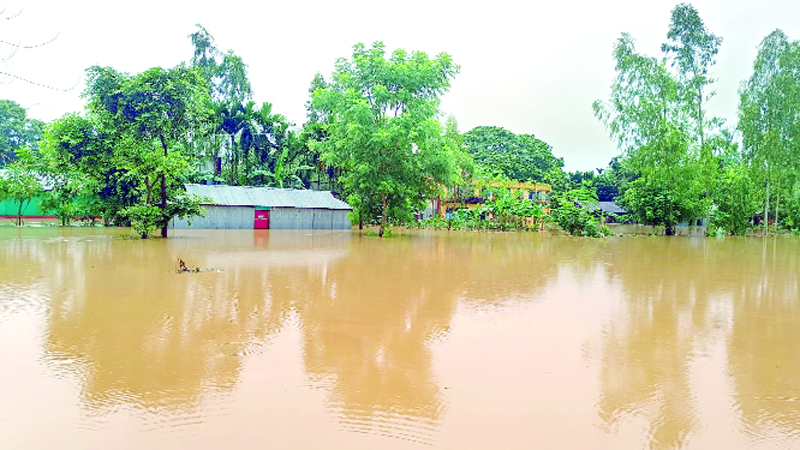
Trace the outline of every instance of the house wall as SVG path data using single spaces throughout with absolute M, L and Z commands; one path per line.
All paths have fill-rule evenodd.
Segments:
M 270 229 L 351 229 L 350 223 L 345 210 L 314 209 L 309 208 L 273 207 L 270 210 Z M 255 207 L 206 205 L 207 218 L 195 217 L 190 227 L 187 220 L 173 219 L 170 224 L 170 229 L 254 229 L 254 223 Z
M 170 228 L 177 229 L 254 229 L 255 208 L 251 206 L 230 206 L 204 205 L 207 212 L 207 217 L 194 217 L 190 226 L 185 218 L 181 220 L 174 218 L 170 223 Z
M 270 229 L 351 229 L 350 223 L 346 210 L 338 210 L 307 208 L 272 207 L 270 215 Z

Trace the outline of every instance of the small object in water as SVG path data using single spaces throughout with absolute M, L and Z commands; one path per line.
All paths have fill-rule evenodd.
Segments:
M 199 266 L 191 268 L 186 265 L 185 261 L 178 257 L 177 259 L 178 267 L 175 273 L 199 273 L 203 271 L 207 271 L 210 269 L 200 269 Z

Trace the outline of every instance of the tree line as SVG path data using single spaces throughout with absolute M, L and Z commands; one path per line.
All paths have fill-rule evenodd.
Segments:
M 625 32 L 616 42 L 613 51 L 616 74 L 608 100 L 594 102 L 594 113 L 606 126 L 622 153 L 607 169 L 586 178 L 607 187 L 611 180 L 617 203 L 626 208 L 634 219 L 643 224 L 663 226 L 670 235 L 677 223 L 703 220 L 717 233 L 746 234 L 758 221 L 768 233 L 770 224 L 776 228 L 797 229 L 800 225 L 800 184 L 796 183 L 800 158 L 800 43 L 790 40 L 780 29 L 773 32 L 761 41 L 751 77 L 741 83 L 739 90 L 738 123 L 732 127 L 707 112 L 707 103 L 715 94 L 711 72 L 723 40 L 709 31 L 693 6 L 681 3 L 673 9 L 665 43 L 660 56 L 649 56 L 636 51 L 634 38 Z
M 554 157 L 550 146 L 531 135 L 516 135 L 499 127 L 479 127 L 465 134 L 459 133 L 454 117 L 441 122 L 440 100 L 460 68 L 446 52 L 432 57 L 422 52 L 397 50 L 388 55 L 382 42 L 355 45 L 351 57 L 338 60 L 329 78 L 317 73 L 310 83 L 306 122 L 297 128 L 267 102 L 255 102 L 245 62 L 231 50 L 221 52 L 210 33 L 201 25 L 189 36 L 194 50 L 190 59 L 172 68 L 155 67 L 138 74 L 127 74 L 110 67 L 88 67 L 84 111 L 68 114 L 48 124 L 25 119 L 25 111 L 13 102 L 0 103 L 14 119 L 0 118 L 4 124 L 2 148 L 4 176 L 0 178 L 0 198 L 19 201 L 21 217 L 22 202 L 38 196 L 41 208 L 57 214 L 64 226 L 77 217 L 102 217 L 107 225 L 132 225 L 143 238 L 159 227 L 165 238 L 169 220 L 202 214 L 202 199 L 186 194 L 183 185 L 190 182 L 330 190 L 353 205 L 355 223 L 381 223 L 381 234 L 390 223 L 407 222 L 433 196 L 446 192 L 446 186 L 468 183 L 473 176 L 542 180 L 544 172 L 563 167 L 563 160 Z
M 622 153 L 596 172 L 563 172 L 563 160 L 553 155 L 551 146 L 529 134 L 516 134 L 500 127 L 480 126 L 462 134 L 454 117 L 443 118 L 439 102 L 461 69 L 446 52 L 431 56 L 419 51 L 387 51 L 383 43 L 354 45 L 351 56 L 337 60 L 329 76 L 317 73 L 310 82 L 306 121 L 299 127 L 274 110 L 269 102 L 255 102 L 245 62 L 234 51 L 218 49 L 211 34 L 200 25 L 189 37 L 193 47 L 192 57 L 172 68 L 155 67 L 135 75 L 100 66 L 88 68 L 84 111 L 68 114 L 48 124 L 26 118 L 25 111 L 12 101 L 0 101 L 0 163 L 5 166 L 0 182 L 0 197 L 21 202 L 40 195 L 41 207 L 58 215 L 64 225 L 79 216 L 102 217 L 107 224 L 133 225 L 143 237 L 160 227 L 163 237 L 170 219 L 202 214 L 202 199 L 186 194 L 182 185 L 191 182 L 329 190 L 353 206 L 353 223 L 379 223 L 381 236 L 391 223 L 411 223 L 432 197 L 448 195 L 448 187 L 471 185 L 476 180 L 540 181 L 553 185 L 553 219 L 572 234 L 598 235 L 592 204 L 598 201 L 614 201 L 629 211 L 629 219 L 673 231 L 676 223 L 706 221 L 710 229 L 743 235 L 757 223 L 791 229 L 800 228 L 800 183 L 796 183 L 800 156 L 800 45 L 777 29 L 761 42 L 751 77 L 740 85 L 739 121 L 734 127 L 707 112 L 707 103 L 714 95 L 712 71 L 722 40 L 709 31 L 693 6 L 681 3 L 673 9 L 665 43 L 658 57 L 637 52 L 633 37 L 624 32 L 613 47 L 616 74 L 609 97 L 592 105 Z M 533 212 L 528 208 L 511 205 L 509 210 Z

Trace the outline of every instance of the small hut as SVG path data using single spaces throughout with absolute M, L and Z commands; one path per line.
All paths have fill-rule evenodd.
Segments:
M 204 218 L 194 217 L 190 226 L 187 220 L 173 219 L 169 226 L 175 229 L 351 229 L 350 222 L 346 212 L 353 210 L 348 204 L 336 198 L 328 191 L 319 191 L 240 186 L 189 184 L 185 185 L 187 193 L 211 199 L 211 203 L 203 203 L 208 215 Z

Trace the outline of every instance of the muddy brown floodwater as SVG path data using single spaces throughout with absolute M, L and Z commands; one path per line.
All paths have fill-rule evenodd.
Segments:
M 347 232 L 273 231 L 186 231 L 165 240 L 121 240 L 114 229 L 0 228 L 0 449 L 315 449 L 783 449 L 800 448 L 800 237 L 750 238 L 629 237 L 593 240 L 550 235 L 422 232 L 381 240 Z M 215 271 L 176 275 L 176 260 Z

